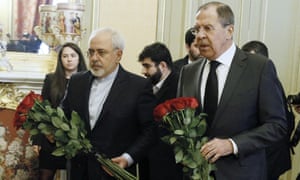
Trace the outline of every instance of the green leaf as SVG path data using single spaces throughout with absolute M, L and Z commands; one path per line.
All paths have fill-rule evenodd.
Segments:
M 58 139 L 63 138 L 61 137 L 65 136 L 65 134 L 63 130 L 59 129 L 55 131 L 54 136 Z
M 188 167 L 193 169 L 197 167 L 197 164 L 191 160 L 185 165 Z
M 175 159 L 177 164 L 178 163 L 181 162 L 183 158 L 183 151 L 182 150 L 178 151 L 175 155 Z
M 51 116 L 51 121 L 53 125 L 57 128 L 59 128 L 63 122 L 62 121 L 59 117 L 55 116 L 53 116 L 52 118 Z
M 44 127 L 46 128 L 41 129 L 41 133 L 45 135 L 48 135 L 52 134 L 52 128 L 48 126 Z
M 194 127 L 198 126 L 199 122 L 200 122 L 200 118 L 198 117 L 194 117 L 193 116 L 192 121 L 189 126 L 190 128 L 194 128 Z
M 55 149 L 52 153 L 52 155 L 57 156 L 64 156 L 65 154 L 64 147 L 62 147 Z
M 177 138 L 175 137 L 171 137 L 169 140 L 170 145 L 171 144 L 174 144 L 176 142 Z
M 43 118 L 41 117 L 43 117 L 42 113 L 38 112 L 35 113 L 29 112 L 28 116 L 29 114 L 29 118 L 30 116 L 34 121 L 38 121 L 38 122 L 43 120 Z
M 63 110 L 59 107 L 57 107 L 57 113 L 59 118 L 63 119 L 64 115 L 65 117 Z
M 175 129 L 174 134 L 179 135 L 183 135 L 184 133 L 184 131 L 180 129 L 177 130 L 176 131 Z
M 169 144 L 170 142 L 169 138 L 170 140 L 170 136 L 166 136 L 168 135 L 161 137 L 161 140 L 166 143 Z
M 69 131 L 70 129 L 69 125 L 66 123 L 62 123 L 61 125 L 60 123 L 60 128 L 65 131 Z
M 33 136 L 39 134 L 39 131 L 37 129 L 34 129 L 30 130 L 29 134 L 30 132 L 30 136 L 31 134 Z
M 72 129 L 68 132 L 68 136 L 73 139 L 77 139 L 78 137 L 78 131 L 76 127 L 76 129 L 74 128 Z
M 38 125 L 38 129 L 42 130 L 43 129 L 47 128 L 47 125 L 45 123 L 41 123 Z
M 205 134 L 206 130 L 206 126 L 207 126 L 205 121 L 203 119 L 199 124 L 197 128 L 198 136 L 203 136 Z
M 189 137 L 193 137 L 191 138 L 197 137 L 197 133 L 195 129 L 190 129 L 188 133 Z
M 45 108 L 45 112 L 50 115 L 54 113 L 54 112 L 53 108 L 49 105 L 46 105 Z

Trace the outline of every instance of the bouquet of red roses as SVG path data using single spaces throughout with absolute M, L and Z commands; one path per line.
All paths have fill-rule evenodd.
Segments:
M 197 116 L 195 114 L 196 109 L 199 104 L 195 98 L 187 97 L 181 97 L 168 100 L 163 103 L 158 105 L 154 110 L 154 114 L 155 120 L 160 122 L 160 125 L 171 133 L 161 138 L 163 141 L 173 146 L 175 155 L 176 163 L 180 163 L 183 164 L 183 172 L 193 180 L 208 180 L 213 179 L 209 174 L 215 168 L 214 165 L 209 163 L 200 153 L 200 149 L 203 144 L 209 140 L 205 137 L 206 125 L 207 127 L 205 119 L 206 114 L 202 113 Z
M 69 159 L 70 159 L 80 152 L 84 152 L 87 153 L 91 152 L 92 146 L 88 138 L 86 138 L 87 132 L 84 126 L 84 120 L 83 122 L 79 116 L 74 110 L 71 115 L 71 119 L 67 119 L 63 111 L 60 107 L 52 108 L 50 103 L 46 100 L 43 101 L 41 95 L 35 94 L 32 90 L 22 101 L 17 107 L 14 119 L 14 125 L 17 129 L 22 128 L 29 131 L 30 135 L 33 136 L 39 134 L 47 135 L 48 139 L 52 139 L 55 143 L 56 149 L 52 153 L 53 155 L 58 156 L 65 156 L 66 159 L 68 159 L 67 164 L 67 170 L 70 165 Z M 118 179 L 123 180 L 136 180 L 136 177 L 131 174 L 114 163 L 109 159 L 98 153 L 95 154 L 98 161 Z

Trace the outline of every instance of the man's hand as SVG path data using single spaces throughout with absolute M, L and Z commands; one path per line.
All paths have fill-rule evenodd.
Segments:
M 113 158 L 110 160 L 115 163 L 120 167 L 124 169 L 125 168 L 128 166 L 128 162 L 127 162 L 126 158 L 125 158 L 121 156 Z M 113 175 L 106 167 L 102 166 L 103 170 L 111 176 L 113 176 Z
M 34 152 L 35 152 L 38 156 L 41 149 L 41 146 L 35 145 L 32 146 Z
M 121 156 L 117 157 L 111 159 L 112 161 L 113 162 L 119 165 L 119 167 L 124 168 L 126 168 L 128 165 L 127 159 Z
M 52 143 L 56 142 L 55 141 L 54 135 L 52 134 L 48 135 L 45 135 L 48 141 Z
M 220 157 L 229 155 L 233 153 L 233 146 L 229 139 L 223 139 L 215 138 L 204 144 L 200 150 L 200 152 L 205 158 L 207 160 L 211 163 L 213 163 L 219 159 Z

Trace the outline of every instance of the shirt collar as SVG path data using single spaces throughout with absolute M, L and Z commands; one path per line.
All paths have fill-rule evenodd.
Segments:
M 228 49 L 220 56 L 215 60 L 217 61 L 224 65 L 229 66 L 230 66 L 236 51 L 236 47 L 234 43 L 232 43 L 232 44 L 229 49 Z
M 170 73 L 166 76 L 165 77 L 165 78 L 161 80 L 156 84 L 155 85 L 156 87 L 160 89 L 162 86 L 164 82 L 170 74 Z
M 95 78 L 95 81 L 100 82 L 105 82 L 114 80 L 116 78 L 118 70 L 119 70 L 119 65 L 117 65 L 117 66 L 114 71 L 113 71 L 108 75 L 106 77 L 100 78 Z

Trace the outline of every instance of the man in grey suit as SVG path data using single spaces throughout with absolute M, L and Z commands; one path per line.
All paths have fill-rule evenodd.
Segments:
M 95 31 L 90 35 L 88 54 L 91 70 L 71 76 L 68 87 L 66 96 L 63 102 L 63 107 L 66 114 L 70 116 L 71 111 L 76 111 L 85 123 L 88 134 L 88 138 L 92 143 L 94 150 L 105 154 L 115 163 L 133 173 L 135 173 L 135 164 L 146 156 L 147 152 L 158 139 L 156 126 L 153 119 L 153 109 L 155 105 L 155 98 L 152 91 L 152 84 L 144 78 L 124 70 L 120 64 L 124 47 L 124 42 L 119 33 L 110 28 L 103 28 Z M 101 168 L 101 164 L 98 162 L 93 154 L 79 154 L 72 160 L 71 175 L 71 180 L 114 180 L 111 176 Z
M 196 20 L 193 32 L 196 36 L 201 55 L 207 58 L 185 66 L 184 66 L 180 74 L 178 90 L 178 96 L 195 96 L 200 102 L 200 112 L 205 112 L 206 106 L 203 107 L 205 97 L 207 80 L 210 69 L 211 62 L 216 61 L 219 63 L 216 70 L 218 87 L 216 88 L 217 94 L 217 107 L 212 119 L 208 124 L 207 135 L 210 140 L 202 146 L 200 153 L 210 162 L 216 164 L 216 169 L 214 173 L 216 180 L 261 180 L 266 179 L 266 159 L 265 148 L 283 138 L 287 131 L 287 126 L 284 107 L 284 101 L 278 83 L 278 79 L 274 65 L 272 61 L 262 56 L 246 53 L 236 47 L 233 41 L 234 23 L 234 16 L 232 10 L 228 5 L 217 2 L 210 2 L 201 6 L 198 10 L 196 16 Z

